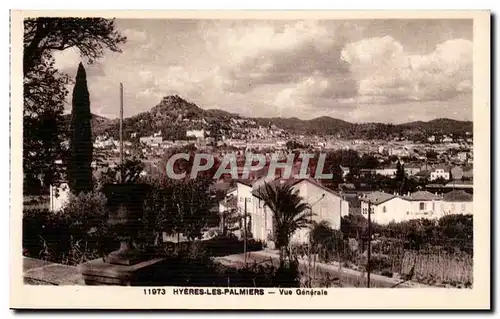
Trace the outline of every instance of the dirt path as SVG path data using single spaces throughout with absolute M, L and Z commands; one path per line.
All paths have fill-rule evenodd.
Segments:
M 339 268 L 339 263 L 327 264 L 317 262 L 315 267 L 311 272 L 312 278 L 324 278 L 327 276 L 331 278 L 339 278 L 341 283 L 345 287 L 367 287 L 367 281 L 366 274 L 349 268 Z M 375 274 L 371 274 L 370 279 L 370 286 L 374 288 L 388 288 L 397 286 L 399 288 L 422 288 L 427 286 L 412 282 L 402 282 L 396 279 L 391 278 Z M 262 263 L 272 264 L 277 266 L 279 262 L 279 256 L 275 252 L 262 250 L 264 251 L 251 252 L 247 253 L 247 264 Z M 214 258 L 214 260 L 228 266 L 240 267 L 244 265 L 245 261 L 244 254 L 236 254 L 227 256 Z M 299 269 L 306 277 L 309 270 L 308 259 L 299 259 Z

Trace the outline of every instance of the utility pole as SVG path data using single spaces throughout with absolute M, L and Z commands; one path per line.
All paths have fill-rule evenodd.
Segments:
M 312 245 L 312 239 L 311 232 L 309 232 L 309 236 L 308 253 L 308 275 L 309 285 L 311 289 L 312 287 L 312 283 L 311 272 L 312 264 L 311 266 L 312 258 L 311 253 L 312 253 L 311 249 Z M 310 212 L 309 216 L 310 220 L 309 220 L 311 227 L 313 223 L 313 216 L 312 207 L 315 205 L 325 197 L 325 194 L 322 194 L 321 198 L 320 198 L 309 207 L 309 212 Z
M 247 222 L 246 218 L 247 214 L 247 202 L 248 198 L 245 198 L 244 209 L 244 259 L 245 265 L 247 262 Z
M 367 261 L 367 288 L 370 288 L 370 283 L 371 263 L 371 236 L 372 238 L 371 232 L 372 234 L 371 227 L 371 202 L 372 201 L 368 200 L 368 242 Z
M 309 240 L 308 245 L 308 280 L 309 288 L 312 288 L 311 271 L 311 253 L 312 239 L 311 232 L 309 232 L 308 237 Z M 312 210 L 313 209 L 309 208 L 309 213 L 310 223 L 312 226 Z
M 124 182 L 123 169 L 123 85 L 124 84 L 120 83 L 120 123 L 119 127 L 120 143 L 120 182 L 122 183 Z

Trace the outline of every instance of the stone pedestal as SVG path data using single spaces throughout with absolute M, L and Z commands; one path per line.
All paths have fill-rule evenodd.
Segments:
M 137 285 L 144 285 L 148 282 L 154 281 L 155 275 L 155 271 L 163 259 L 147 259 L 142 252 L 137 250 L 134 246 L 134 240 L 137 236 L 138 227 L 141 227 L 140 220 L 143 216 L 143 205 L 151 186 L 144 184 L 124 183 L 122 184 L 107 184 L 103 186 L 103 191 L 107 199 L 107 207 L 109 211 L 109 218 L 108 223 L 112 230 L 116 235 L 116 239 L 120 241 L 120 248 L 112 252 L 104 258 L 93 260 L 79 266 L 83 278 L 86 284 L 91 285 L 120 285 L 124 286 Z
M 160 258 L 153 259 L 137 263 L 131 265 L 113 264 L 106 262 L 101 258 L 99 258 L 80 265 L 78 266 L 81 274 L 86 285 L 108 285 L 131 286 L 136 286 L 147 285 L 154 276 L 155 271 L 161 266 L 164 259 Z

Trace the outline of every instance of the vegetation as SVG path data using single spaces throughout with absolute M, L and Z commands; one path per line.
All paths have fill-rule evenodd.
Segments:
M 115 30 L 114 21 L 100 18 L 29 18 L 24 20 L 23 61 L 24 86 L 23 93 L 23 160 L 24 188 L 25 194 L 37 194 L 47 191 L 49 185 L 59 183 L 65 173 L 64 166 L 58 163 L 66 160 L 67 150 L 62 143 L 67 133 L 63 119 L 64 104 L 67 94 L 66 86 L 69 82 L 68 76 L 55 68 L 54 63 L 53 52 L 65 50 L 69 48 L 76 48 L 80 54 L 91 62 L 101 57 L 107 49 L 112 51 L 119 52 L 119 46 L 127 40 Z
M 211 259 L 212 252 L 204 248 L 204 243 L 195 242 L 184 245 L 174 245 L 166 247 L 165 251 L 161 255 L 166 259 L 150 279 L 151 280 L 141 285 L 159 285 L 180 286 L 203 287 L 298 287 L 300 286 L 299 274 L 297 264 L 293 263 L 285 266 L 275 266 L 271 264 L 256 264 L 233 266 L 226 266 Z
M 312 253 L 318 255 L 320 261 L 325 262 L 333 260 L 341 260 L 341 254 L 344 254 L 348 248 L 344 240 L 343 235 L 340 231 L 334 229 L 330 226 L 328 222 L 324 221 L 317 223 L 313 223 L 310 232 L 310 237 L 311 243 Z
M 212 124 L 218 123 L 208 130 L 211 137 L 214 137 L 216 141 L 220 140 L 221 134 L 237 133 L 237 126 L 231 123 L 231 119 L 247 119 L 255 122 L 255 126 L 270 127 L 275 126 L 293 134 L 326 136 L 331 135 L 351 139 L 390 139 L 403 137 L 426 141 L 427 136 L 434 134 L 450 134 L 461 136 L 467 131 L 472 132 L 472 122 L 464 122 L 446 119 L 439 119 L 427 122 L 415 122 L 397 125 L 377 123 L 356 124 L 328 117 L 322 117 L 309 120 L 301 120 L 297 118 L 243 118 L 238 115 L 218 110 L 205 110 L 190 102 L 185 100 L 178 96 L 166 96 L 148 112 L 144 112 L 132 117 L 125 119 L 125 136 L 130 136 L 131 132 L 136 132 L 140 136 L 148 136 L 161 130 L 164 139 L 186 139 L 186 130 L 196 128 L 202 120 Z M 95 129 L 99 132 L 118 138 L 119 124 L 115 121 L 108 121 Z
M 310 206 L 302 201 L 302 197 L 299 197 L 298 190 L 293 189 L 289 184 L 275 185 L 265 183 L 263 187 L 259 190 L 258 196 L 272 212 L 273 216 L 273 234 L 276 247 L 280 252 L 280 263 L 284 264 L 284 258 L 289 255 L 288 249 L 290 238 L 296 230 L 307 227 L 310 223 Z
M 67 168 L 68 182 L 71 192 L 77 194 L 90 191 L 93 187 L 92 182 L 92 169 L 91 165 L 92 161 L 93 144 L 91 134 L 91 122 L 90 101 L 86 78 L 86 73 L 82 63 L 80 63 L 78 69 L 73 93 L 72 108 L 71 135 L 70 142 L 70 155 Z
M 145 203 L 143 221 L 146 234 L 143 234 L 144 238 L 149 238 L 149 242 L 154 245 L 158 240 L 164 230 L 169 235 L 174 234 L 180 237 L 180 233 L 192 240 L 201 238 L 203 229 L 215 218 L 212 208 L 215 203 L 209 191 L 209 186 L 212 181 L 208 179 L 197 178 L 199 179 L 173 180 L 166 179 L 162 180 L 149 180 L 152 186 L 152 190 Z
M 98 180 L 100 184 L 111 183 L 125 183 L 130 184 L 137 183 L 141 178 L 141 174 L 144 168 L 144 165 L 141 160 L 134 158 L 130 159 L 126 159 L 123 164 L 120 164 L 113 168 L 109 168 L 102 172 Z M 121 180 L 121 174 L 123 174 L 123 180 Z
M 67 206 L 59 213 L 52 212 L 47 209 L 28 209 L 23 211 L 23 255 L 63 264 L 76 265 L 86 261 L 98 258 L 118 247 L 115 238 L 110 232 L 107 223 L 107 212 L 105 206 L 105 196 L 98 192 L 81 193 L 77 196 L 72 196 Z

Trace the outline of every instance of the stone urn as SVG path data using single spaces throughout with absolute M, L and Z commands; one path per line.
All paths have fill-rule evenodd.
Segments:
M 137 237 L 141 219 L 143 215 L 143 205 L 150 189 L 150 185 L 140 184 L 133 184 L 106 184 L 103 188 L 103 192 L 107 198 L 107 204 L 109 212 L 109 216 L 108 223 L 120 242 L 120 246 L 118 250 L 112 252 L 103 258 L 93 259 L 78 266 L 83 280 L 86 285 L 109 285 L 132 286 L 142 286 L 156 284 L 155 277 L 157 273 L 162 273 L 164 258 L 158 257 L 153 258 L 149 257 L 143 252 L 135 248 L 134 241 Z
M 132 265 L 142 261 L 143 257 L 140 252 L 134 246 L 134 241 L 137 237 L 137 233 L 140 225 L 139 224 L 143 214 L 143 205 L 150 188 L 148 184 L 131 184 L 124 183 L 122 184 L 106 184 L 103 188 L 103 192 L 107 199 L 107 205 L 109 212 L 109 216 L 108 223 L 120 242 L 120 246 L 118 250 L 111 252 L 104 260 L 110 264 L 125 265 Z

